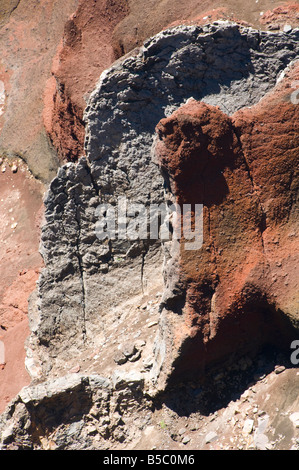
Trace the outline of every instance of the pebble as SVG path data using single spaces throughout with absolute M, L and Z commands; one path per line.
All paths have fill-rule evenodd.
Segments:
M 136 352 L 135 344 L 133 343 L 128 343 L 124 345 L 119 347 L 120 351 L 121 349 L 122 354 L 128 358 L 129 358 L 135 354 Z
M 288 24 L 286 24 L 283 29 L 284 32 L 287 33 L 291 32 L 292 30 L 292 26 Z
M 182 441 L 182 443 L 186 445 L 187 444 L 189 443 L 191 439 L 190 438 L 189 436 L 185 436 Z
M 145 341 L 140 339 L 141 340 L 137 340 L 135 343 L 136 348 L 139 349 L 145 346 L 146 344 L 146 342 Z
M 271 31 L 275 31 L 280 29 L 279 25 L 271 24 L 269 26 L 268 24 L 268 29 Z
M 289 417 L 292 422 L 296 428 L 299 428 L 299 412 L 294 412 L 296 413 L 291 414 Z
M 206 444 L 211 443 L 219 438 L 218 437 L 218 436 L 216 432 L 211 431 L 211 432 L 208 433 L 205 438 L 205 442 Z
M 279 374 L 281 373 L 286 369 L 285 366 L 276 366 L 275 369 L 275 374 Z
M 141 350 L 137 350 L 137 351 L 134 355 L 129 357 L 129 361 L 131 362 L 135 362 L 140 359 L 141 355 Z
M 119 365 L 125 364 L 127 361 L 127 356 L 126 358 L 122 352 L 117 352 L 115 356 L 114 357 L 114 362 Z
M 254 422 L 252 419 L 246 419 L 244 423 L 243 430 L 243 434 L 247 435 L 251 434 L 253 430 Z

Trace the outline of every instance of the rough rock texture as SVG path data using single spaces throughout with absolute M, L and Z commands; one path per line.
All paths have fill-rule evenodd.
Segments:
M 125 446 L 132 438 L 124 434 L 131 431 L 149 436 L 157 429 L 145 429 L 149 422 L 146 412 L 152 408 L 147 393 L 153 397 L 159 389 L 163 389 L 173 371 L 180 376 L 180 367 L 191 358 L 193 380 L 199 377 L 203 364 L 193 360 L 196 353 L 201 360 L 208 357 L 202 347 L 211 332 L 209 363 L 223 359 L 232 352 L 225 333 L 232 325 L 238 340 L 238 333 L 251 335 L 244 353 L 261 344 L 260 337 L 256 339 L 254 322 L 245 321 L 250 316 L 262 327 L 271 315 L 278 319 L 273 323 L 273 333 L 286 331 L 277 327 L 283 312 L 296 325 L 298 317 L 289 295 L 289 305 L 283 295 L 275 300 L 269 276 L 274 274 L 274 254 L 268 257 L 277 228 L 271 223 L 279 205 L 286 205 L 278 221 L 286 227 L 286 238 L 290 226 L 294 201 L 288 193 L 284 201 L 277 196 L 279 188 L 270 188 L 263 196 L 255 185 L 266 176 L 267 159 L 279 157 L 279 173 L 285 176 L 284 183 L 289 190 L 295 180 L 280 152 L 263 153 L 262 141 L 253 138 L 261 123 L 255 125 L 255 115 L 265 116 L 266 128 L 270 132 L 272 123 L 266 120 L 268 114 L 256 104 L 273 89 L 285 68 L 298 56 L 298 29 L 288 33 L 265 33 L 226 22 L 203 26 L 182 26 L 159 33 L 131 55 L 119 61 L 103 74 L 94 92 L 91 94 L 84 118 L 86 123 L 85 155 L 78 163 L 65 164 L 51 183 L 45 199 L 45 222 L 42 229 L 41 253 L 46 264 L 39 279 L 38 289 L 30 300 L 30 337 L 27 343 L 26 366 L 34 382 L 19 394 L 1 419 L 2 447 L 15 445 L 21 448 L 73 448 L 83 441 L 88 448 L 101 448 L 105 445 L 105 429 L 98 429 L 91 410 L 94 403 L 99 405 L 101 415 L 105 415 L 96 394 L 102 394 L 102 360 L 115 345 L 113 353 L 114 369 L 116 361 L 123 369 L 107 378 L 112 388 L 107 402 L 116 420 L 116 433 L 124 410 L 120 405 L 125 401 L 116 398 L 118 407 L 113 408 L 113 396 L 118 397 L 118 385 L 122 384 L 131 409 L 148 421 L 135 423 L 131 414 L 120 434 L 112 439 Z M 206 264 L 197 272 L 196 257 L 171 258 L 171 245 L 158 240 L 110 240 L 102 242 L 96 237 L 97 208 L 101 202 L 116 205 L 119 197 L 125 196 L 131 203 L 164 203 L 165 198 L 185 198 L 192 185 L 183 188 L 177 169 L 185 170 L 195 186 L 197 183 L 195 175 L 205 170 L 208 177 L 217 184 L 217 193 L 205 187 L 204 248 L 202 256 Z M 144 295 L 153 298 L 158 291 L 164 291 L 159 329 L 155 344 L 151 335 L 146 346 L 152 355 L 140 367 L 137 343 L 130 353 L 127 343 L 133 345 L 132 337 L 126 337 L 139 302 Z M 166 154 L 162 174 L 159 167 L 155 127 L 160 122 L 160 139 L 164 134 L 164 122 L 172 122 L 174 112 L 182 106 L 195 108 L 196 135 L 184 136 L 189 124 L 173 139 L 174 162 Z M 203 149 L 203 156 L 192 175 L 187 163 L 179 158 L 192 142 L 191 161 L 195 161 L 198 147 Z M 158 306 L 153 306 L 153 321 L 142 321 L 134 339 L 157 326 Z M 293 121 L 286 147 L 290 158 L 295 158 L 296 121 Z M 229 270 L 235 267 L 235 255 L 246 258 L 245 250 L 249 250 L 248 272 L 238 263 L 238 279 Z M 202 392 L 190 385 L 186 389 L 192 406 Z M 91 351 L 98 350 L 97 372 L 94 364 L 81 359 Z M 280 92 L 289 100 L 294 88 L 283 91 L 294 76 L 282 80 Z M 256 155 L 252 145 L 260 145 L 262 168 L 254 168 Z M 280 251 L 282 265 L 291 270 L 294 262 Z M 113 333 L 120 330 L 126 339 L 119 349 Z M 283 108 L 280 100 L 269 104 L 270 116 L 277 116 L 276 106 Z M 296 118 L 295 105 L 286 104 L 286 117 Z M 234 281 L 235 300 L 224 289 Z M 75 378 L 68 376 L 71 358 L 74 361 Z M 187 336 L 175 335 L 176 321 Z M 248 237 L 245 236 L 238 224 L 248 224 Z M 296 280 L 291 280 L 289 294 L 293 296 Z M 190 319 L 194 324 L 194 342 L 189 330 Z M 183 142 L 182 154 L 177 151 L 178 141 Z M 223 358 L 214 345 L 222 344 Z M 279 271 L 277 277 L 281 292 L 283 284 Z M 62 412 L 51 418 L 53 407 Z M 222 295 L 223 305 L 212 294 Z M 168 405 L 172 410 L 177 410 L 175 402 Z M 243 318 L 239 326 L 233 317 Z M 225 231 L 225 235 L 216 226 L 219 223 Z M 117 329 L 120 323 L 127 325 L 122 330 Z M 168 186 L 173 175 L 176 183 Z M 182 435 L 173 428 L 173 436 Z M 210 156 L 216 166 L 209 166 Z M 222 248 L 223 237 L 229 237 Z M 139 392 L 134 396 L 134 383 Z M 160 421 L 160 429 L 168 425 Z
M 272 9 L 274 10 L 267 11 L 262 15 L 260 19 L 261 25 L 267 26 L 269 29 L 273 30 L 282 29 L 282 30 L 286 27 L 294 27 L 298 25 L 299 15 L 299 7 L 298 3 L 287 3 Z
M 2 0 L 0 15 L 0 151 L 9 157 L 22 156 L 35 176 L 47 183 L 56 175 L 58 166 L 65 158 L 72 159 L 80 157 L 83 153 L 84 128 L 82 118 L 88 95 L 94 87 L 102 71 L 111 65 L 115 59 L 141 45 L 145 39 L 155 34 L 175 21 L 189 21 L 200 16 L 199 22 L 212 21 L 218 17 L 242 20 L 260 28 L 260 13 L 279 6 L 281 1 L 261 0 L 256 4 L 248 5 L 236 0 L 214 1 L 212 11 L 210 1 L 190 0 L 187 5 L 178 0 L 167 1 L 119 0 L 44 0 L 37 2 L 30 0 Z M 280 16 L 285 17 L 283 10 Z
M 164 348 L 173 363 L 174 375 L 181 374 L 187 377 L 197 372 L 203 373 L 207 367 L 229 357 L 232 362 L 242 352 L 252 352 L 266 344 L 289 347 L 298 327 L 298 251 L 298 179 L 299 109 L 292 96 L 299 71 L 298 65 L 288 73 L 287 78 L 255 106 L 238 111 L 230 118 L 217 108 L 193 100 L 179 109 L 170 117 L 162 120 L 157 128 L 158 138 L 156 145 L 157 158 L 170 184 L 170 188 L 180 206 L 187 204 L 204 204 L 204 227 L 202 250 L 188 251 L 182 238 L 176 267 L 171 260 L 167 279 L 170 291 L 178 291 L 177 298 L 165 299 L 166 308 L 162 314 L 163 336 L 167 338 Z M 173 320 L 173 303 L 184 305 Z M 171 285 L 174 268 L 179 272 L 175 285 Z
M 65 24 L 64 31 L 53 61 L 51 78 L 47 81 L 45 91 L 43 117 L 45 128 L 58 155 L 60 162 L 75 161 L 84 154 L 84 130 L 83 115 L 87 99 L 94 88 L 101 73 L 117 59 L 130 52 L 136 47 L 141 46 L 144 40 L 171 26 L 190 23 L 202 25 L 220 19 L 231 20 L 259 28 L 268 27 L 267 19 L 271 13 L 269 9 L 281 4 L 277 1 L 261 0 L 255 5 L 229 0 L 224 3 L 220 1 L 214 1 L 211 9 L 211 2 L 192 0 L 185 4 L 178 0 L 167 0 L 162 2 L 154 0 L 145 3 L 141 0 L 120 1 L 94 0 L 79 0 L 77 8 Z M 298 25 L 298 19 L 293 15 L 294 5 L 287 5 L 272 14 L 282 28 L 287 20 L 293 27 Z M 269 27 L 273 26 L 273 22 L 269 22 Z M 291 17 L 284 12 L 291 12 Z M 264 16 L 260 14 L 267 11 Z M 262 17 L 264 22 L 260 23 Z
M 130 202 L 147 204 L 164 202 L 163 178 L 158 167 L 150 158 L 156 123 L 192 97 L 212 105 L 219 105 L 222 112 L 231 113 L 243 107 L 255 104 L 275 85 L 278 76 L 297 55 L 298 30 L 286 34 L 264 33 L 227 23 L 220 23 L 202 28 L 194 26 L 173 28 L 160 34 L 148 41 L 140 51 L 116 64 L 102 75 L 100 82 L 91 96 L 85 113 L 87 158 L 82 158 L 77 165 L 70 163 L 62 167 L 50 186 L 45 202 L 46 209 L 41 248 L 45 266 L 39 281 L 37 306 L 31 316 L 32 333 L 28 350 L 33 375 L 42 377 L 59 364 L 62 368 L 66 357 L 89 344 L 96 344 L 120 306 L 142 293 L 146 279 L 148 292 L 157 288 L 163 288 L 161 268 L 162 251 L 159 240 L 112 240 L 101 242 L 96 236 L 95 229 L 97 220 L 96 209 L 99 203 L 107 202 L 116 205 L 119 196 L 125 196 Z M 257 212 L 249 216 L 264 221 L 258 205 Z M 244 177 L 250 191 L 250 179 L 243 168 Z M 262 250 L 260 235 L 256 234 L 258 248 Z M 257 228 L 250 222 L 253 231 Z
M 84 0 L 79 2 L 78 8 L 68 20 L 64 27 L 64 33 L 53 61 L 52 76 L 48 81 L 45 93 L 45 102 L 43 117 L 46 130 L 49 135 L 61 161 L 77 160 L 83 154 L 84 140 L 84 133 L 83 112 L 86 105 L 86 98 L 93 89 L 102 71 L 110 66 L 116 58 L 112 40 L 114 28 L 128 12 L 127 1 L 110 1 L 102 0 L 97 2 Z
M 143 427 L 147 419 L 142 415 L 142 410 L 148 408 L 148 400 L 142 395 L 143 385 L 142 378 L 134 376 L 121 377 L 116 375 L 111 381 L 98 375 L 85 376 L 71 374 L 63 378 L 45 382 L 43 384 L 24 388 L 11 403 L 0 419 L 6 424 L 1 441 L 5 448 L 14 448 L 20 450 L 26 450 L 42 448 L 46 450 L 74 450 L 78 449 L 107 448 L 107 442 L 121 442 L 132 439 L 137 430 Z M 137 414 L 141 417 L 136 419 Z M 130 419 L 131 415 L 136 417 Z

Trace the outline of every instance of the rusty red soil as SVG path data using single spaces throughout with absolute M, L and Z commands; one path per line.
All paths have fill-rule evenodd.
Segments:
M 22 387 L 31 381 L 25 369 L 24 361 L 25 355 L 24 342 L 29 333 L 27 313 L 28 313 L 28 298 L 35 288 L 42 262 L 38 249 L 39 245 L 39 229 L 43 213 L 43 185 L 34 179 L 23 162 L 19 160 L 15 162 L 4 160 L 0 168 L 0 216 L 1 220 L 0 233 L 1 246 L 0 257 L 0 339 L 5 345 L 5 366 L 0 369 L 0 413 L 8 403 Z

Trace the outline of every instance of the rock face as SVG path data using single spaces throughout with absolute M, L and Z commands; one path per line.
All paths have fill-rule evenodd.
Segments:
M 237 111 L 230 118 L 219 109 L 194 100 L 183 106 L 171 116 L 162 120 L 157 127 L 158 139 L 156 145 L 157 158 L 179 206 L 200 204 L 204 206 L 203 229 L 203 248 L 194 252 L 185 248 L 185 239 L 181 240 L 176 285 L 172 286 L 174 264 L 170 262 L 168 278 L 170 292 L 176 289 L 180 294 L 183 309 L 173 318 L 173 298 L 165 299 L 165 308 L 162 314 L 163 334 L 167 339 L 166 351 L 171 358 L 174 376 L 182 374 L 187 377 L 196 372 L 203 374 L 206 367 L 217 364 L 227 356 L 232 362 L 240 352 L 252 352 L 266 344 L 289 347 L 298 327 L 298 255 L 295 247 L 298 242 L 298 221 L 296 215 L 298 208 L 298 125 L 299 113 L 297 104 L 292 101 L 292 86 L 298 79 L 298 66 L 288 73 L 287 78 L 255 106 Z
M 212 21 L 218 18 L 237 18 L 259 27 L 260 10 L 266 11 L 280 4 L 278 0 L 260 0 L 257 6 L 249 7 L 233 0 L 226 0 L 224 9 L 221 0 L 214 0 L 212 12 L 209 1 L 190 0 L 187 5 L 178 0 L 160 2 L 155 0 L 146 3 L 142 0 L 71 0 L 61 1 L 48 0 L 36 1 L 2 0 L 0 15 L 0 47 L 1 53 L 0 76 L 0 152 L 10 157 L 22 156 L 36 177 L 47 183 L 54 177 L 61 162 L 77 159 L 83 154 L 84 126 L 82 119 L 86 102 L 102 71 L 111 65 L 115 59 L 129 52 L 144 41 L 175 21 Z M 280 16 L 293 26 L 296 22 L 282 11 Z M 269 14 L 265 19 L 266 25 Z
M 231 186 L 240 208 L 247 204 L 242 227 L 248 223 L 254 249 L 252 262 L 256 267 L 258 277 L 263 276 L 265 271 L 261 233 L 265 230 L 266 218 L 256 189 L 252 189 L 251 172 L 245 160 L 238 128 L 233 132 L 231 120 L 222 113 L 233 113 L 245 106 L 255 105 L 275 84 L 278 76 L 298 54 L 298 30 L 285 34 L 263 33 L 226 22 L 200 28 L 183 26 L 165 31 L 145 43 L 144 47 L 131 56 L 117 63 L 103 74 L 97 87 L 91 96 L 85 113 L 86 129 L 86 156 L 76 164 L 70 163 L 62 167 L 51 184 L 45 200 L 45 224 L 43 228 L 41 251 L 46 264 L 39 281 L 37 308 L 31 318 L 32 333 L 28 350 L 30 362 L 41 377 L 58 364 L 62 367 L 71 345 L 74 354 L 88 344 L 95 344 L 113 317 L 113 312 L 123 304 L 141 293 L 146 282 L 148 291 L 163 286 L 161 271 L 163 247 L 160 240 L 99 240 L 96 235 L 97 207 L 106 202 L 116 207 L 119 197 L 147 206 L 164 202 L 164 181 L 157 164 L 153 162 L 151 152 L 156 124 L 192 97 L 212 106 L 219 105 L 220 110 L 206 109 L 213 122 L 220 120 L 219 129 L 210 125 L 214 143 L 214 156 L 218 144 L 223 147 L 224 166 L 219 154 L 216 159 L 216 167 L 211 167 L 210 177 L 217 180 L 218 194 L 209 187 L 208 205 L 222 206 Z M 207 275 L 204 313 L 201 321 L 206 322 L 217 283 L 215 253 L 204 250 Z M 235 236 L 235 243 L 240 245 L 240 256 L 246 257 L 245 247 L 248 243 L 248 235 L 237 236 L 230 227 L 227 216 L 223 220 L 226 237 Z M 230 260 L 238 245 L 232 247 L 230 241 L 229 256 L 223 266 L 224 270 L 229 269 Z M 222 172 L 229 164 L 232 182 L 227 182 Z M 262 286 L 258 306 L 267 309 Z M 228 308 L 233 298 L 226 294 Z M 245 280 L 238 279 L 241 291 Z M 261 261 L 257 263 L 257 253 L 261 254 Z M 194 279 L 201 283 L 199 273 Z M 217 243 L 217 250 L 221 250 L 221 242 Z M 235 218 L 232 206 L 229 213 Z M 174 271 L 174 279 L 180 275 Z M 228 284 L 233 280 L 227 277 Z
M 233 0 L 226 0 L 225 7 L 221 1 L 213 1 L 213 10 L 209 1 L 199 2 L 190 0 L 187 5 L 178 0 L 167 0 L 162 3 L 156 0 L 152 0 L 146 4 L 141 0 L 120 1 L 94 0 L 79 0 L 76 9 L 65 23 L 64 30 L 52 63 L 52 76 L 48 79 L 45 89 L 44 99 L 43 120 L 47 134 L 57 152 L 60 162 L 77 161 L 84 153 L 84 127 L 83 116 L 87 99 L 94 88 L 101 73 L 117 59 L 141 46 L 143 41 L 168 27 L 184 23 L 203 24 L 219 19 L 240 20 L 252 26 L 261 27 L 260 18 L 267 25 L 272 14 L 283 28 L 286 19 L 293 27 L 299 22 L 295 15 L 297 11 L 293 4 L 270 12 L 268 8 L 274 8 L 280 2 L 265 0 L 261 0 L 255 7 L 237 3 Z M 265 15 L 260 15 L 261 10 L 266 11 Z M 291 17 L 285 13 L 290 10 Z M 274 26 L 272 19 L 270 25 Z
M 295 273 L 296 211 L 296 151 L 298 147 L 297 66 L 299 30 L 283 33 L 266 33 L 228 22 L 218 22 L 205 26 L 179 26 L 163 31 L 104 72 L 89 99 L 85 112 L 85 156 L 62 166 L 50 185 L 45 198 L 45 215 L 40 248 L 44 263 L 36 291 L 30 300 L 29 318 L 31 334 L 27 344 L 26 366 L 33 383 L 18 395 L 3 418 L 0 427 L 10 424 L 2 436 L 2 445 L 26 448 L 72 448 L 72 442 L 86 442 L 87 448 L 101 448 L 111 434 L 116 442 L 125 442 L 128 436 L 117 432 L 125 402 L 132 411 L 151 407 L 147 398 L 182 378 L 200 379 L 210 368 L 237 354 L 254 353 L 267 341 L 280 346 L 289 341 L 298 326 L 297 279 Z M 129 218 L 131 229 L 141 204 L 147 210 L 156 205 L 172 202 L 203 205 L 203 245 L 199 250 L 185 251 L 184 239 L 166 241 L 157 237 L 120 236 L 101 238 L 98 232 L 101 210 L 122 212 L 125 200 L 130 211 Z M 130 352 L 126 345 L 136 345 L 136 339 L 126 337 L 123 346 L 111 359 L 124 369 L 105 379 L 81 365 L 74 368 L 81 375 L 69 376 L 69 362 L 98 349 L 101 358 L 115 340 L 109 333 L 122 321 L 129 328 L 129 308 L 145 296 L 153 298 L 158 290 L 162 292 L 158 335 L 142 370 L 139 363 L 141 352 Z M 93 420 L 94 404 L 98 410 L 97 421 L 108 416 L 102 427 Z M 52 422 L 50 416 L 54 405 L 59 412 Z M 156 325 L 156 317 L 145 326 L 149 330 Z M 54 444 L 46 439 L 51 435 L 56 436 Z M 144 424 L 136 423 L 135 429 L 143 429 Z M 130 430 L 130 416 L 125 429 Z M 139 328 L 144 333 L 145 321 Z M 117 228 L 122 229 L 120 216 Z M 121 353 L 127 359 L 119 361 Z

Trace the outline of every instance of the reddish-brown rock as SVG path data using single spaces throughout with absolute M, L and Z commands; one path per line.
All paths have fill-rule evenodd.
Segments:
M 1 242 L 0 265 L 0 340 L 4 342 L 5 352 L 5 365 L 0 371 L 0 412 L 22 387 L 31 381 L 25 369 L 25 349 L 24 342 L 29 334 L 29 330 L 27 314 L 28 310 L 28 298 L 35 288 L 42 262 L 41 257 L 38 252 L 39 242 L 39 228 L 43 210 L 43 186 L 32 177 L 24 163 L 16 160 L 13 165 L 7 160 L 2 160 L 0 167 L 0 215 L 1 219 L 0 236 Z
M 168 118 L 162 120 L 157 127 L 158 140 L 156 146 L 156 154 L 164 173 L 169 177 L 171 190 L 179 205 L 192 204 L 203 204 L 203 247 L 196 251 L 186 250 L 183 237 L 180 242 L 178 285 L 184 302 L 181 312 L 173 313 L 173 303 L 166 304 L 165 313 L 167 320 L 167 355 L 163 370 L 170 374 L 188 376 L 202 372 L 226 358 L 232 360 L 241 353 L 255 352 L 265 344 L 289 348 L 290 341 L 296 338 L 299 317 L 298 304 L 298 239 L 295 234 L 298 223 L 296 197 L 298 186 L 299 104 L 294 104 L 295 86 L 299 71 L 298 66 L 270 93 L 258 105 L 237 112 L 230 118 L 217 108 L 191 100 Z
M 226 2 L 214 1 L 212 9 L 209 1 L 198 2 L 193 0 L 187 4 L 177 0 L 162 2 L 155 0 L 146 3 L 142 0 L 118 1 L 109 2 L 105 0 L 79 0 L 78 7 L 65 24 L 63 36 L 60 41 L 52 66 L 52 76 L 48 80 L 45 88 L 43 117 L 45 128 L 58 154 L 60 161 L 75 161 L 83 154 L 84 134 L 83 112 L 86 105 L 86 99 L 95 86 L 102 72 L 107 68 L 117 59 L 142 44 L 144 40 L 156 34 L 163 29 L 183 23 L 189 24 L 193 23 L 200 24 L 212 22 L 218 19 L 225 19 L 260 27 L 260 13 L 261 9 L 278 6 L 280 2 L 271 2 L 264 0 L 254 7 L 232 0 Z
M 83 113 L 86 103 L 83 97 L 92 91 L 102 71 L 110 66 L 115 59 L 112 38 L 114 28 L 127 12 L 127 5 L 125 1 L 112 2 L 88 0 L 89 1 L 79 1 L 79 5 L 76 11 L 65 24 L 64 33 L 59 45 L 52 67 L 52 76 L 47 83 L 45 94 L 44 121 L 45 127 L 61 160 L 77 160 L 79 156 L 83 154 L 84 132 Z
M 287 25 L 294 27 L 298 27 L 299 15 L 299 6 L 297 2 L 287 2 L 277 7 L 272 10 L 267 10 L 261 17 L 260 21 L 262 25 L 267 27 L 270 29 L 283 29 Z

